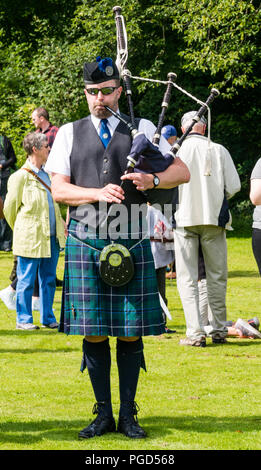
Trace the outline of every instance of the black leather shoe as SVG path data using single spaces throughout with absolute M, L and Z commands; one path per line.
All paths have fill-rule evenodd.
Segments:
M 117 431 L 121 433 L 126 435 L 127 437 L 137 439 L 141 438 L 145 438 L 147 435 L 143 428 L 139 425 L 138 420 L 136 416 L 139 409 L 136 403 L 134 401 L 133 406 L 133 414 L 119 416 Z
M 134 416 L 121 416 L 119 418 L 117 431 L 126 435 L 127 437 L 132 438 L 145 438 L 147 435 L 143 428 L 139 425 L 137 418 L 135 420 Z
M 96 403 L 93 410 L 93 414 L 98 414 L 98 415 L 95 420 L 92 421 L 89 426 L 88 426 L 80 431 L 78 435 L 79 438 L 84 438 L 86 439 L 91 438 L 96 436 L 100 436 L 106 433 L 111 432 L 115 432 L 116 430 L 116 426 L 114 418 L 112 416 L 108 416 L 100 412 Z
M 165 327 L 165 333 L 167 334 L 171 334 L 176 333 L 176 330 L 169 329 L 168 327 Z
M 217 344 L 223 344 L 227 343 L 227 342 L 226 338 L 212 337 L 212 343 Z

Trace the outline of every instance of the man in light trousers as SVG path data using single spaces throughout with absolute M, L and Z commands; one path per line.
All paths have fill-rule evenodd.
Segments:
M 190 182 L 179 186 L 179 201 L 175 215 L 176 222 L 175 239 L 175 246 L 177 285 L 184 311 L 186 322 L 186 338 L 180 340 L 181 345 L 206 347 L 206 334 L 200 315 L 198 281 L 198 268 L 199 242 L 201 245 L 205 264 L 206 272 L 208 299 L 212 314 L 210 334 L 214 343 L 225 343 L 227 334 L 226 319 L 227 258 L 226 230 L 229 226 L 230 215 L 227 200 L 240 190 L 240 180 L 232 159 L 226 148 L 219 144 L 211 142 L 205 135 L 207 121 L 203 116 L 194 126 L 179 151 L 179 156 L 189 169 L 191 175 Z M 181 127 L 183 134 L 191 122 L 192 118 L 196 115 L 196 111 L 191 111 L 182 116 Z

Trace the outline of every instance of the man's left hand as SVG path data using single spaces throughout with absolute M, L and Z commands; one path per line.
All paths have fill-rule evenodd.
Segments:
M 152 174 L 142 173 L 138 173 L 134 172 L 132 173 L 124 174 L 121 178 L 121 180 L 129 180 L 133 182 L 136 186 L 137 190 L 143 191 L 154 188 L 154 182 L 153 184 L 154 177 Z

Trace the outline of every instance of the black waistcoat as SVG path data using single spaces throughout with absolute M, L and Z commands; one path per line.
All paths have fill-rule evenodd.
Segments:
M 73 142 L 72 151 L 70 156 L 71 172 L 71 183 L 81 187 L 92 188 L 101 188 L 110 183 L 121 185 L 120 177 L 124 174 L 127 164 L 127 157 L 130 151 L 132 140 L 128 129 L 124 123 L 120 121 L 106 149 L 104 147 L 93 124 L 90 115 L 73 123 Z M 141 204 L 147 202 L 142 192 L 138 191 L 132 182 L 124 182 L 123 188 L 125 192 L 125 200 L 121 203 L 126 206 L 129 213 L 131 204 Z M 83 211 L 71 206 L 70 209 L 70 217 L 76 220 L 80 220 L 84 217 Z M 98 216 L 99 204 L 95 203 L 91 205 L 95 208 Z M 128 117 L 123 115 L 126 119 Z

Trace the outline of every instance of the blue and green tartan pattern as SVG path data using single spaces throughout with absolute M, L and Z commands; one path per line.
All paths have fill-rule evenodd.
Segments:
M 76 238 L 76 221 L 72 220 L 69 229 L 69 235 L 67 239 L 65 251 L 65 269 L 61 316 L 59 330 L 69 335 L 129 336 L 161 335 L 165 330 L 164 318 L 160 304 L 154 263 L 150 245 L 150 241 L 147 237 L 139 243 L 130 251 L 134 261 L 135 269 L 134 278 L 127 284 L 120 287 L 111 287 L 102 280 L 99 274 L 99 258 L 101 250 L 111 242 L 107 239 L 89 238 L 82 241 Z M 120 243 L 129 249 L 138 242 L 132 239 L 119 239 L 115 242 Z

